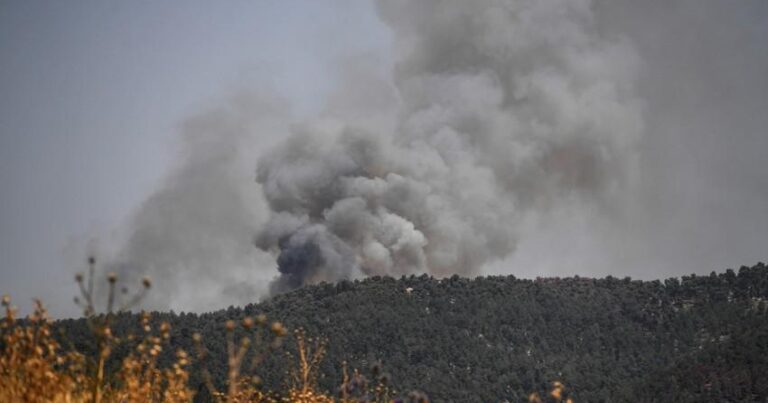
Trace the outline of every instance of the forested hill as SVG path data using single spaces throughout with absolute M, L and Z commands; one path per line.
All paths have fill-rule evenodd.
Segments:
M 153 320 L 169 320 L 173 328 L 172 344 L 192 351 L 192 334 L 199 331 L 212 354 L 221 356 L 208 365 L 218 380 L 224 380 L 224 321 L 264 313 L 292 328 L 304 328 L 308 334 L 328 339 L 328 355 L 323 363 L 321 384 L 329 391 L 341 383 L 341 363 L 346 360 L 351 368 L 366 368 L 379 360 L 399 390 L 421 389 L 435 401 L 522 401 L 531 391 L 544 390 L 553 379 L 565 382 L 577 401 L 718 401 L 765 401 L 768 396 L 768 268 L 761 263 L 753 267 L 706 276 L 690 276 L 662 281 L 636 281 L 629 279 L 553 278 L 526 280 L 508 277 L 482 277 L 470 280 L 456 276 L 439 280 L 428 277 L 378 278 L 312 286 L 275 297 L 266 302 L 199 315 L 189 314 L 156 313 Z M 286 357 L 274 353 L 257 371 L 269 386 L 284 378 Z M 58 322 L 76 340 L 83 330 L 82 320 Z M 136 319 L 124 314 L 119 321 L 126 327 Z M 284 349 L 293 348 L 289 339 Z

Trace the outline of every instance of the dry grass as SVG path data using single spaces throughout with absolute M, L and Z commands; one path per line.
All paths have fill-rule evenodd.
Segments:
M 121 338 L 113 335 L 112 324 L 115 310 L 123 311 L 138 304 L 151 285 L 150 279 L 143 279 L 141 289 L 121 304 L 116 290 L 117 276 L 112 273 L 107 275 L 107 299 L 104 313 L 98 313 L 94 297 L 95 259 L 89 257 L 87 275 L 78 272 L 75 278 L 81 294 L 74 300 L 82 309 L 97 349 L 96 357 L 88 357 L 72 349 L 66 350 L 52 337 L 51 320 L 41 302 L 36 300 L 35 311 L 24 320 L 18 320 L 9 296 L 2 298 L 5 316 L 0 327 L 0 402 L 91 402 L 95 403 L 140 402 L 190 402 L 195 395 L 189 386 L 189 368 L 191 356 L 183 350 L 175 351 L 176 360 L 170 367 L 160 368 L 158 358 L 165 347 L 169 349 L 170 325 L 164 322 L 156 329 L 152 328 L 149 314 L 142 312 L 140 319 L 141 334 Z M 264 314 L 253 318 L 247 317 L 239 324 L 247 335 L 235 341 L 235 328 L 239 325 L 232 321 L 225 322 L 228 372 L 226 390 L 216 389 L 205 364 L 209 356 L 198 333 L 194 335 L 197 357 L 203 365 L 202 376 L 212 398 L 218 402 L 235 403 L 256 402 L 275 403 L 286 402 L 319 403 L 334 402 L 333 398 L 318 390 L 317 381 L 319 365 L 325 354 L 325 345 L 306 338 L 303 332 L 297 331 L 298 362 L 291 376 L 293 385 L 282 394 L 262 391 L 260 378 L 252 374 L 268 354 L 280 348 L 289 331 L 279 322 L 270 322 Z M 117 346 L 126 342 L 135 342 L 135 346 L 123 360 L 116 377 L 110 381 L 106 379 L 105 364 Z M 251 359 L 245 363 L 249 350 Z
M 0 401 L 7 402 L 70 402 L 91 400 L 88 392 L 85 387 L 87 378 L 84 374 L 84 359 L 82 355 L 72 352 L 62 354 L 60 344 L 51 336 L 50 321 L 41 302 L 35 301 L 35 311 L 29 315 L 23 325 L 15 319 L 15 310 L 8 296 L 3 296 L 2 303 L 6 313 L 1 326 L 3 348 L 0 357 Z
M 144 336 L 134 351 L 129 354 L 123 361 L 119 375 L 119 386 L 107 389 L 106 395 L 109 401 L 124 402 L 189 402 L 193 396 L 193 392 L 188 388 L 189 375 L 187 368 L 189 361 L 187 353 L 181 349 L 176 352 L 176 362 L 169 368 L 159 368 L 157 362 L 160 353 L 170 337 L 170 326 L 165 322 L 160 325 L 159 335 L 152 335 L 148 314 L 142 313 L 141 318 Z
M 246 334 L 236 343 L 234 334 L 237 324 L 231 320 L 225 322 L 227 350 L 227 386 L 226 391 L 219 390 L 215 387 L 210 374 L 205 365 L 202 370 L 203 379 L 208 390 L 213 399 L 219 402 L 235 403 L 256 402 L 277 402 L 276 394 L 263 391 L 261 387 L 261 380 L 258 376 L 250 375 L 269 353 L 280 347 L 284 338 L 287 334 L 287 329 L 279 322 L 269 323 L 265 315 L 260 315 L 255 318 L 249 317 L 244 318 L 240 325 Z M 202 344 L 202 337 L 196 333 L 193 337 L 195 343 L 198 359 L 204 364 L 210 355 Z M 253 350 L 250 362 L 244 362 L 249 350 Z
M 98 353 L 91 363 L 83 354 L 65 350 L 51 335 L 51 322 L 42 304 L 38 300 L 34 313 L 22 321 L 17 320 L 9 297 L 2 298 L 5 316 L 0 327 L 2 334 L 2 349 L 0 355 L 0 402 L 86 402 L 102 403 L 121 402 L 190 402 L 194 392 L 188 387 L 190 356 L 183 350 L 176 351 L 176 360 L 170 367 L 162 368 L 158 365 L 158 358 L 163 348 L 167 348 L 171 327 L 164 321 L 155 332 L 150 325 L 149 314 L 140 314 L 142 333 L 135 348 L 122 360 L 121 369 L 113 382 L 106 382 L 104 374 L 104 365 L 114 346 L 121 342 L 137 338 L 130 336 L 122 340 L 114 336 L 108 326 L 93 326 L 94 336 L 99 347 Z M 233 324 L 228 322 L 229 369 L 228 390 L 221 393 L 214 388 L 209 376 L 205 376 L 213 397 L 221 402 L 278 402 L 259 389 L 257 378 L 240 375 L 243 358 L 251 343 L 250 339 L 244 338 L 236 349 L 232 337 Z M 270 327 L 275 336 L 268 349 L 276 349 L 287 332 L 279 322 L 274 322 Z M 314 396 L 314 390 L 303 388 L 300 393 L 289 391 L 297 396 Z M 256 354 L 251 365 L 255 367 L 265 355 Z M 324 402 L 328 400 L 305 398 L 302 402 Z M 246 317 L 246 327 L 254 321 Z M 104 318 L 93 323 L 108 323 Z M 199 335 L 196 340 L 202 351 Z

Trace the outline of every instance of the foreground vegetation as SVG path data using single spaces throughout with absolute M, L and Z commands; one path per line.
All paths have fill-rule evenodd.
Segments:
M 191 333 L 195 355 L 173 344 L 171 323 L 145 311 L 136 316 L 125 312 L 138 303 L 152 284 L 148 278 L 143 279 L 141 291 L 121 302 L 116 290 L 117 275 L 107 274 L 108 289 L 105 312 L 97 313 L 94 295 L 95 260 L 90 257 L 88 277 L 80 273 L 75 276 L 82 295 L 74 300 L 83 309 L 84 315 L 71 329 L 66 327 L 72 321 L 52 322 L 41 301 L 36 299 L 34 313 L 23 319 L 16 318 L 16 309 L 7 295 L 2 298 L 5 317 L 0 324 L 0 401 L 49 402 L 170 402 L 211 401 L 232 403 L 249 402 L 345 403 L 360 402 L 397 402 L 426 403 L 430 400 L 423 393 L 413 391 L 400 398 L 379 363 L 372 365 L 368 378 L 357 370 L 349 371 L 346 362 L 341 365 L 342 378 L 334 397 L 319 386 L 320 366 L 326 353 L 326 340 L 308 338 L 303 330 L 293 332 L 295 352 L 283 357 L 290 367 L 280 389 L 267 389 L 256 370 L 272 354 L 276 353 L 290 335 L 286 327 L 278 321 L 270 322 L 265 314 L 243 317 L 237 321 L 228 319 L 223 322 L 224 340 L 212 344 L 214 351 L 204 344 L 200 332 Z M 562 382 L 555 382 L 543 400 L 538 393 L 530 393 L 528 401 L 538 403 L 545 401 L 572 402 Z M 196 361 L 196 371 L 190 372 L 192 361 Z M 222 361 L 224 373 L 217 369 Z
M 601 279 L 576 278 L 524 280 L 510 276 L 469 279 L 454 277 L 440 280 L 422 276 L 399 278 L 372 278 L 303 288 L 260 303 L 203 314 L 177 313 L 152 313 L 152 321 L 171 323 L 171 343 L 177 348 L 194 349 L 193 333 L 199 332 L 212 358 L 209 368 L 215 385 L 226 384 L 226 333 L 221 323 L 264 314 L 292 329 L 303 328 L 307 334 L 327 340 L 325 359 L 319 365 L 318 386 L 334 394 L 344 378 L 341 363 L 366 371 L 379 361 L 391 384 L 403 391 L 422 390 L 434 401 L 525 401 L 533 390 L 546 397 L 553 380 L 565 382 L 576 401 L 764 401 L 768 396 L 768 324 L 765 299 L 768 294 L 768 268 L 760 264 L 706 276 L 690 276 L 662 281 L 639 281 L 609 277 Z M 296 346 L 289 336 L 279 354 L 271 354 L 260 363 L 258 373 L 266 389 L 284 390 L 291 362 L 286 353 L 296 356 Z M 58 325 L 77 340 L 83 321 L 59 321 Z M 196 377 L 194 363 L 190 380 L 193 390 L 205 391 Z M 126 315 L 115 322 L 128 329 L 137 319 Z
M 190 387 L 188 370 L 190 355 L 181 349 L 176 350 L 174 362 L 170 365 L 160 365 L 159 358 L 170 337 L 170 325 L 163 321 L 157 332 L 153 332 L 149 314 L 141 313 L 140 323 L 144 336 L 138 339 L 131 335 L 122 340 L 114 335 L 108 325 L 109 315 L 92 316 L 88 318 L 93 331 L 93 340 L 99 347 L 98 353 L 91 358 L 74 350 L 66 350 L 52 335 L 51 323 L 42 304 L 37 300 L 34 313 L 22 321 L 17 321 L 9 297 L 4 297 L 2 303 L 7 315 L 0 326 L 2 333 L 0 361 L 0 402 L 190 402 L 196 395 Z M 351 376 L 344 370 L 344 380 L 339 389 L 339 398 L 335 399 L 320 391 L 316 383 L 318 366 L 325 353 L 324 344 L 307 338 L 302 331 L 296 331 L 295 338 L 299 355 L 290 377 L 290 387 L 282 393 L 264 391 L 259 377 L 251 373 L 268 351 L 279 347 L 287 331 L 278 321 L 269 325 L 263 315 L 255 319 L 247 317 L 241 323 L 241 328 L 254 334 L 241 338 L 237 344 L 234 339 L 235 321 L 225 322 L 228 370 L 225 390 L 218 390 L 212 381 L 210 372 L 204 366 L 200 372 L 208 393 L 197 398 L 231 403 L 250 402 L 346 403 L 357 402 L 393 402 L 394 392 L 381 377 L 370 382 L 356 370 Z M 122 358 L 120 368 L 109 376 L 103 367 L 112 354 L 112 348 L 122 343 L 131 345 L 130 352 Z M 249 361 L 244 360 L 254 341 L 262 344 L 265 340 L 259 330 L 268 327 L 272 340 L 261 349 L 256 345 Z M 198 333 L 194 336 L 198 359 L 203 363 L 209 353 L 200 342 L 202 337 Z M 412 392 L 405 400 L 422 403 L 428 402 L 425 396 Z

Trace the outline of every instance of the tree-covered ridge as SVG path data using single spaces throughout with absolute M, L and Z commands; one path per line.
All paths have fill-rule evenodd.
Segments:
M 341 363 L 346 360 L 350 368 L 367 368 L 380 361 L 398 390 L 424 390 L 433 401 L 521 401 L 533 390 L 545 391 L 552 380 L 563 380 L 577 401 L 764 401 L 768 396 L 768 359 L 768 329 L 767 316 L 768 270 L 763 264 L 706 276 L 690 276 L 662 281 L 634 281 L 630 279 L 552 278 L 528 280 L 508 276 L 434 279 L 429 277 L 373 278 L 307 287 L 255 304 L 203 314 L 154 313 L 153 320 L 171 322 L 171 344 L 191 351 L 193 333 L 199 332 L 214 357 L 207 366 L 218 382 L 225 380 L 224 321 L 263 313 L 289 326 L 328 340 L 328 355 L 322 365 L 320 384 L 331 392 L 341 383 Z M 258 373 L 267 385 L 278 387 L 290 362 L 277 352 L 259 366 Z M 58 322 L 78 348 L 88 350 L 81 321 L 72 320 Z M 135 325 L 135 317 L 126 314 L 117 319 L 116 331 L 127 331 Z M 284 349 L 290 352 L 293 344 L 288 341 Z

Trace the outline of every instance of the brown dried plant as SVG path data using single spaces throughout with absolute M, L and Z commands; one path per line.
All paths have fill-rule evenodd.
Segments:
M 194 393 L 188 388 L 189 375 L 187 368 L 189 361 L 187 353 L 181 349 L 176 352 L 176 362 L 169 368 L 162 369 L 158 367 L 157 361 L 164 344 L 170 339 L 170 325 L 166 322 L 161 323 L 159 336 L 152 334 L 149 315 L 144 311 L 141 315 L 141 325 L 144 336 L 135 349 L 123 360 L 119 377 L 121 382 L 118 387 L 107 391 L 110 401 L 127 402 L 166 402 L 170 403 L 191 401 Z
M 286 396 L 283 400 L 284 402 L 305 403 L 333 403 L 334 399 L 319 390 L 318 385 L 319 367 L 326 353 L 325 340 L 308 338 L 303 330 L 299 329 L 294 332 L 294 337 L 297 344 L 297 361 L 294 368 L 291 371 L 291 385 Z
M 0 401 L 5 402 L 134 402 L 187 402 L 192 400 L 192 393 L 188 388 L 188 359 L 184 351 L 177 352 L 177 360 L 171 368 L 161 369 L 157 367 L 157 358 L 162 349 L 161 344 L 167 343 L 170 336 L 170 326 L 166 323 L 161 324 L 159 337 L 152 335 L 148 314 L 141 314 L 143 334 L 136 347 L 122 362 L 122 369 L 115 382 L 107 382 L 105 374 L 105 364 L 115 346 L 123 342 L 136 340 L 135 336 L 117 337 L 112 333 L 111 325 L 116 298 L 115 287 L 117 276 L 112 274 L 107 275 L 108 289 L 106 313 L 97 314 L 94 302 L 95 259 L 91 257 L 88 261 L 89 271 L 87 280 L 82 273 L 74 276 L 80 288 L 82 298 L 75 298 L 75 302 L 82 307 L 90 330 L 96 342 L 97 352 L 93 359 L 71 349 L 65 350 L 52 335 L 51 320 L 41 302 L 36 300 L 34 312 L 22 321 L 15 318 L 16 309 L 11 304 L 10 297 L 4 295 L 2 302 L 5 312 L 5 318 L 0 325 L 1 340 L 0 361 Z M 142 281 L 143 288 L 118 309 L 125 310 L 138 303 L 152 284 L 145 277 Z
M 235 321 L 229 320 L 225 323 L 227 350 L 227 386 L 226 391 L 220 391 L 215 386 L 205 364 L 209 355 L 202 342 L 202 337 L 196 333 L 193 337 L 202 369 L 203 381 L 214 400 L 218 402 L 237 403 L 252 402 L 256 403 L 265 402 L 277 402 L 275 395 L 262 391 L 261 379 L 253 373 L 267 355 L 281 346 L 283 340 L 287 335 L 287 329 L 279 322 L 268 323 L 266 315 L 260 314 L 255 319 L 249 316 L 244 318 L 241 323 L 242 328 L 246 334 L 237 343 L 235 339 L 235 330 L 237 326 Z M 245 358 L 249 351 L 253 352 L 250 364 L 244 367 Z
M 51 321 L 40 300 L 35 300 L 35 310 L 21 323 L 15 317 L 16 308 L 11 305 L 10 297 L 3 296 L 2 303 L 5 310 L 5 317 L 0 326 L 3 347 L 0 357 L 0 402 L 68 402 L 85 400 L 87 394 L 82 388 L 85 378 L 83 370 L 83 356 L 73 352 L 62 354 L 60 345 L 51 335 Z
M 98 314 L 95 302 L 95 291 L 94 287 L 96 258 L 91 255 L 88 259 L 88 273 L 87 280 L 82 273 L 78 273 L 74 276 L 82 296 L 74 298 L 75 303 L 83 309 L 83 313 L 86 318 L 88 326 L 96 341 L 97 351 L 95 362 L 91 361 L 87 363 L 91 373 L 90 379 L 91 403 L 102 403 L 105 384 L 105 373 L 104 366 L 114 347 L 122 341 L 113 335 L 111 326 L 114 314 L 115 303 L 118 296 L 116 292 L 117 275 L 109 272 L 107 276 L 108 287 L 106 309 L 106 313 Z M 125 311 L 138 304 L 151 286 L 151 281 L 145 277 L 142 281 L 142 288 L 119 307 L 118 311 Z M 127 294 L 127 289 L 123 287 L 123 294 Z
M 554 381 L 548 394 L 548 399 L 544 399 L 536 392 L 531 393 L 528 397 L 528 401 L 531 403 L 542 403 L 546 402 L 565 403 L 574 403 L 573 397 L 567 397 L 566 389 L 565 385 L 559 381 Z
M 94 301 L 95 258 L 88 258 L 88 277 L 80 273 L 75 276 L 81 295 L 74 300 L 81 307 L 96 345 L 96 355 L 90 357 L 75 351 L 73 347 L 66 349 L 52 336 L 52 322 L 40 301 L 35 301 L 35 311 L 24 320 L 19 320 L 8 296 L 1 298 L 5 316 L 0 325 L 0 402 L 51 402 L 58 403 L 81 402 L 105 403 L 130 402 L 190 402 L 195 395 L 189 386 L 190 355 L 182 350 L 176 351 L 174 364 L 163 369 L 157 362 L 163 349 L 169 346 L 171 326 L 165 321 L 153 329 L 150 313 L 142 312 L 139 317 L 141 330 L 139 335 L 115 335 L 111 330 L 118 299 L 116 291 L 117 275 L 107 274 L 108 289 L 105 313 L 98 313 Z M 371 369 L 372 382 L 355 370 L 350 377 L 344 362 L 343 373 L 344 377 L 337 400 L 320 390 L 318 384 L 320 365 L 326 353 L 326 340 L 308 338 L 302 329 L 294 332 L 297 349 L 288 389 L 280 394 L 263 391 L 261 379 L 254 372 L 266 356 L 280 347 L 289 331 L 279 321 L 270 322 L 264 314 L 254 317 L 245 317 L 240 324 L 242 337 L 236 341 L 237 322 L 230 320 L 225 323 L 227 351 L 227 385 L 224 391 L 217 390 L 205 365 L 208 355 L 199 333 L 193 336 L 202 371 L 203 381 L 215 401 L 223 403 L 313 403 L 392 402 L 395 391 L 389 387 L 389 376 L 380 374 L 380 364 Z M 129 353 L 122 361 L 117 375 L 107 380 L 105 365 L 115 348 L 124 343 L 131 345 Z M 123 311 L 139 303 L 151 285 L 151 280 L 144 278 L 141 289 L 116 310 Z M 425 395 L 412 392 L 405 401 L 424 403 L 429 402 Z

